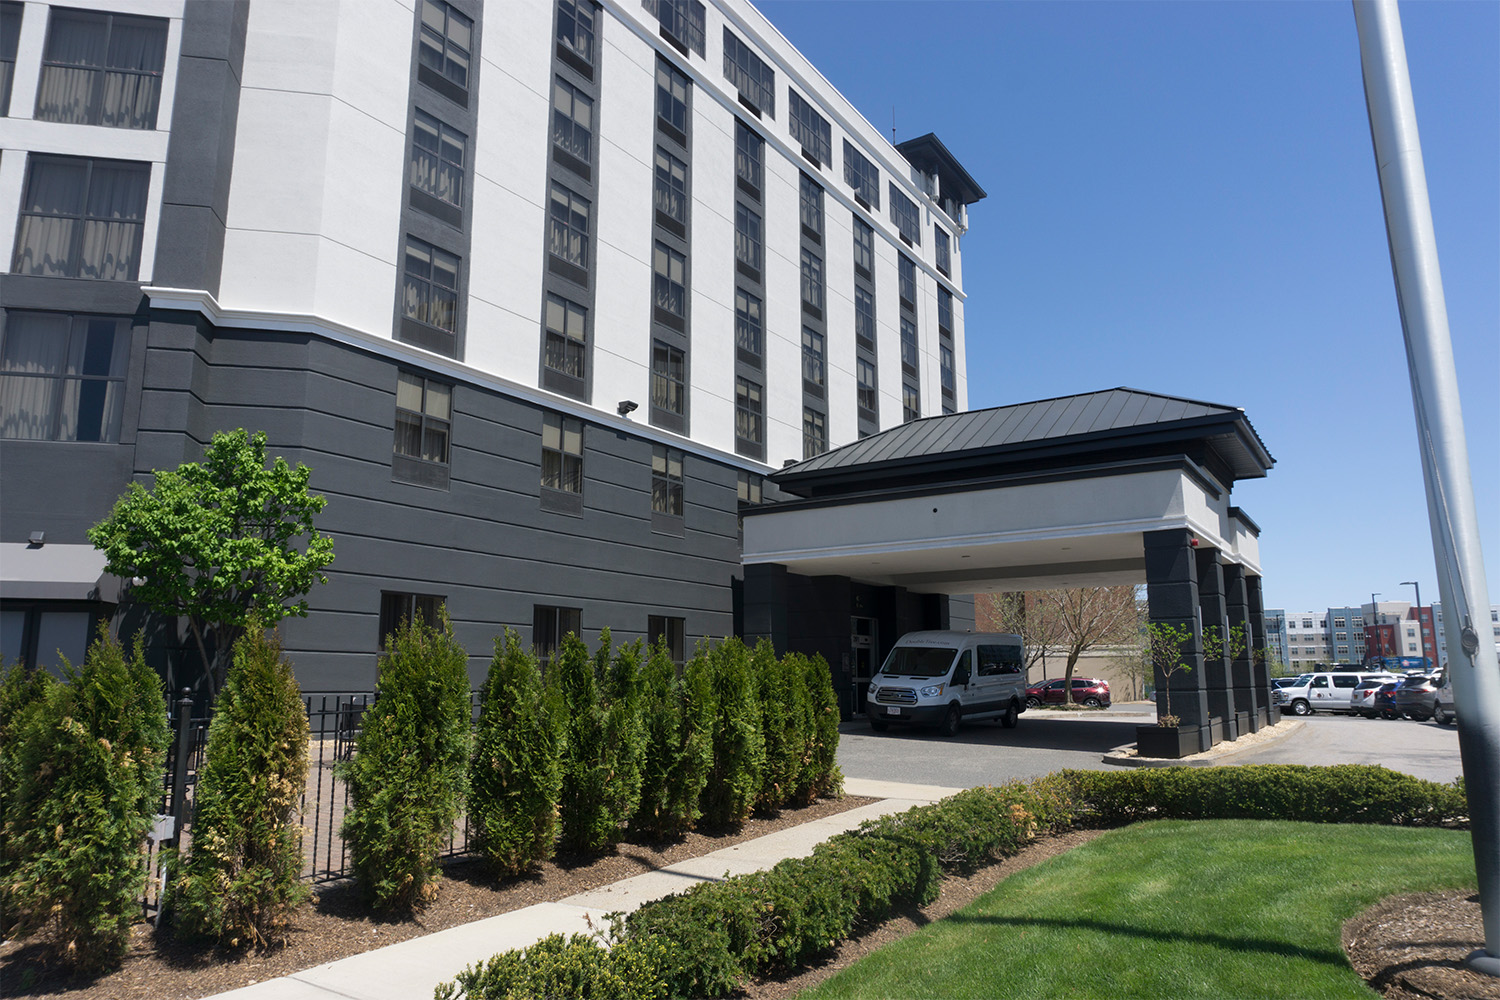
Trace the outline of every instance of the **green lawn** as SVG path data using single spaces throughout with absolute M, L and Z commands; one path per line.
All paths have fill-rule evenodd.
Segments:
M 1387 827 L 1250 821 L 1163 821 L 1111 831 L 1093 842 L 1011 877 L 965 909 L 863 959 L 802 996 L 821 998 L 1122 998 L 1234 1000 L 1242 998 L 1376 998 L 1348 964 L 1340 945 L 1341 923 L 1384 896 L 1395 893 L 1456 888 L 1476 884 L 1468 832 Z

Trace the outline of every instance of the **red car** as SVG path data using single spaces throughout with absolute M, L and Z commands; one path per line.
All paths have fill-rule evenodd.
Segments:
M 1088 707 L 1108 707 L 1111 703 L 1109 684 L 1101 679 L 1074 677 L 1072 681 L 1072 702 Z M 1064 679 L 1059 678 L 1028 687 L 1026 694 L 1026 707 L 1034 708 L 1047 704 L 1064 704 Z

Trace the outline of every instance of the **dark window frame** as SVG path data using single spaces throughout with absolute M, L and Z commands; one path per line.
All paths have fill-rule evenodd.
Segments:
M 552 411 L 545 411 L 542 417 L 540 486 L 545 491 L 576 496 L 581 496 L 584 490 L 585 448 L 585 426 L 582 420 Z M 570 434 L 576 446 L 570 444 Z
M 822 258 L 805 247 L 801 251 L 801 293 L 804 310 L 811 309 L 821 316 L 825 300 L 825 281 Z
M 684 506 L 684 454 L 682 450 L 660 445 L 652 445 L 652 512 L 682 518 Z
M 700 56 L 705 55 L 706 21 L 704 4 L 697 0 L 644 0 L 643 5 L 658 21 L 661 32 L 671 41 L 676 42 L 683 53 L 695 52 Z
M 549 290 L 544 296 L 543 317 L 544 345 L 543 364 L 546 369 L 581 382 L 587 378 L 588 364 L 588 307 Z M 553 328 L 554 307 L 562 321 L 560 328 Z M 576 337 L 572 320 L 576 314 L 577 320 Z
M 855 316 L 855 333 L 857 345 L 871 351 L 875 350 L 877 335 L 875 300 L 874 293 L 856 285 L 854 294 Z
M 685 229 L 689 219 L 688 170 L 687 163 L 659 144 L 655 148 L 655 158 L 653 192 L 653 201 L 656 211 Z
M 826 452 L 828 447 L 827 414 L 815 407 L 803 406 L 803 460 L 810 459 Z
M 891 222 L 896 226 L 899 233 L 908 244 L 917 246 L 921 246 L 920 211 L 917 204 L 903 194 L 894 181 L 889 181 L 890 205 L 889 209 Z
M 765 138 L 736 117 L 736 134 L 735 161 L 737 178 L 742 185 L 751 189 L 758 196 L 763 184 Z
M 11 310 L 4 315 L 4 326 L 0 333 L 0 402 L 21 407 L 21 396 L 35 397 L 34 391 L 12 396 L 3 390 L 7 382 L 45 380 L 56 384 L 47 386 L 47 415 L 32 419 L 38 427 L 45 418 L 45 433 L 23 436 L 12 433 L 12 415 L 0 409 L 0 439 L 79 443 L 118 443 L 121 434 L 133 336 L 131 318 L 87 313 Z M 30 318 L 45 323 L 67 323 L 66 342 L 57 353 L 56 371 L 39 371 L 36 357 L 18 358 L 15 371 L 7 368 L 7 356 L 15 352 L 15 341 Z M 37 342 L 51 345 L 56 337 L 44 329 L 36 334 Z M 70 417 L 72 437 L 61 436 Z M 91 432 L 81 437 L 86 418 Z M 100 339 L 107 333 L 109 341 L 105 346 Z M 78 384 L 71 392 L 69 383 Z M 101 374 L 100 361 L 106 362 Z
M 685 321 L 688 313 L 688 256 L 660 239 L 654 242 L 652 263 L 653 283 L 653 301 L 655 308 Z
M 442 332 L 456 339 L 460 328 L 460 319 L 463 257 L 407 232 L 404 238 L 401 295 L 403 321 Z M 428 265 L 426 274 L 413 270 L 413 244 L 417 250 L 426 252 Z M 452 286 L 438 282 L 438 263 L 447 264 L 451 258 L 451 264 Z M 448 324 L 440 321 L 444 312 L 451 312 Z M 440 308 L 445 301 L 449 309 Z M 414 301 L 412 292 L 417 293 Z
M 861 357 L 856 359 L 856 399 L 858 408 L 873 417 L 878 411 L 878 374 L 876 363 Z
M 592 69 L 595 62 L 596 22 L 597 12 L 588 0 L 558 0 L 557 42 L 563 49 Z
M 874 228 L 855 214 L 853 221 L 853 258 L 856 272 L 867 278 L 873 278 L 874 270 Z
M 594 132 L 594 98 L 562 77 L 554 75 L 552 106 L 552 145 L 585 166 L 592 164 L 592 156 Z M 587 123 L 580 122 L 577 114 L 581 101 L 587 112 Z M 566 109 L 559 106 L 565 97 L 568 105 Z
M 443 0 L 418 0 L 418 79 L 457 103 L 466 106 L 474 64 L 474 20 Z M 453 25 L 461 26 L 468 35 L 468 45 L 461 44 L 453 38 Z M 430 10 L 442 15 L 442 31 L 430 23 L 426 13 Z
M 657 338 L 652 345 L 650 389 L 651 423 L 658 423 L 664 415 L 667 421 L 674 424 L 685 419 L 687 390 L 686 352 L 680 348 Z
M 378 623 L 377 649 L 383 651 L 386 645 L 386 640 L 403 622 L 417 618 L 430 627 L 440 627 L 447 596 L 409 592 L 384 591 L 380 593 L 381 600 Z
M 532 647 L 534 654 L 543 666 L 549 665 L 560 650 L 563 641 L 569 633 L 582 639 L 581 608 L 549 605 L 533 605 Z
M 0 117 L 8 117 L 17 53 L 20 26 L 24 10 L 24 4 L 18 0 L 0 0 Z
M 590 233 L 592 222 L 592 202 L 555 179 L 550 182 L 548 222 L 548 250 L 551 255 L 561 261 L 586 271 L 589 265 L 590 252 Z M 581 230 L 577 222 L 581 213 L 583 222 Z M 566 196 L 561 199 L 563 207 L 559 208 L 559 194 Z M 567 252 L 559 252 L 560 248 Z
M 138 278 L 150 189 L 151 163 L 96 157 L 84 157 L 29 153 L 27 157 L 22 202 L 17 216 L 15 245 L 11 273 L 112 281 L 134 281 Z M 140 216 L 123 218 L 110 214 L 91 214 L 96 173 L 101 167 L 138 177 L 141 190 L 132 198 L 139 202 Z M 85 172 L 79 201 L 68 211 L 31 208 L 40 193 L 33 189 L 42 182 L 39 169 L 50 165 L 72 170 L 82 165 Z M 45 269 L 23 265 L 23 250 L 30 249 L 24 242 L 32 219 L 41 220 L 37 224 L 44 235 L 58 221 L 70 223 L 67 260 L 62 268 Z M 131 227 L 132 236 L 129 242 L 129 259 L 122 275 L 118 257 L 108 278 L 102 274 L 110 255 L 90 266 L 97 274 L 84 274 L 85 263 L 82 257 L 90 227 Z
M 393 478 L 418 485 L 444 488 L 448 486 L 451 464 L 451 445 L 454 384 L 412 371 L 398 370 L 392 464 Z M 446 391 L 446 418 L 429 411 L 429 398 L 438 386 Z M 416 408 L 406 404 L 413 400 L 403 401 L 403 385 L 417 390 Z M 430 457 L 429 438 L 440 441 L 441 457 Z
M 686 658 L 686 645 L 685 618 L 661 615 L 648 615 L 647 638 L 648 654 L 655 649 L 659 639 L 665 639 L 666 653 L 677 667 L 682 668 Z
M 743 288 L 736 287 L 735 315 L 736 347 L 738 356 L 747 362 L 759 366 L 764 358 L 764 302 L 760 296 Z
M 865 203 L 865 207 L 878 211 L 880 209 L 879 168 L 867 158 L 846 138 L 843 142 L 844 170 L 845 180 L 853 191 L 857 199 Z
M 774 119 L 775 113 L 775 70 L 753 52 L 747 44 L 736 36 L 726 24 L 724 28 L 724 76 L 737 90 L 741 101 L 757 112 Z
M 689 115 L 691 88 L 691 81 L 688 76 L 665 59 L 658 58 L 656 80 L 656 110 L 659 126 L 664 125 L 669 129 L 674 138 L 680 137 L 684 142 L 689 131 Z
M 762 216 L 749 206 L 737 201 L 735 205 L 735 256 L 737 261 L 754 271 L 754 276 L 757 281 L 764 265 L 764 251 L 763 240 L 764 228 Z
M 737 376 L 735 386 L 735 432 L 737 453 L 750 457 L 763 458 L 765 447 L 765 392 L 763 384 L 742 376 Z
M 440 217 L 456 225 L 461 224 L 467 183 L 466 166 L 468 159 L 468 135 L 420 108 L 414 108 L 413 131 L 409 163 L 409 188 L 433 201 L 456 210 L 457 217 L 452 213 L 442 213 Z M 424 138 L 435 141 L 435 149 L 424 146 Z M 460 154 L 455 161 L 450 154 L 455 144 Z M 444 192 L 444 181 L 455 189 Z
M 156 131 L 169 30 L 169 19 L 131 14 L 53 7 L 49 11 L 48 25 L 36 95 L 35 119 L 45 121 L 149 131 Z M 97 46 L 98 61 L 65 61 L 58 56 L 53 43 L 59 38 L 58 19 L 103 25 L 104 37 Z M 155 48 L 161 62 L 153 68 L 110 64 L 116 27 L 133 26 L 138 32 L 148 30 L 156 34 Z M 89 98 L 81 104 L 81 113 L 75 116 L 61 115 L 58 108 L 44 104 L 52 74 L 89 74 Z M 111 110 L 104 107 L 107 91 L 118 90 L 122 101 L 130 87 L 109 87 L 110 77 L 134 79 L 138 105 L 141 86 L 150 86 L 145 112 L 132 113 L 121 107 Z M 110 119 L 127 116 L 135 123 L 122 125 Z M 73 89 L 63 86 L 64 92 Z
M 831 163 L 831 126 L 815 107 L 795 90 L 789 88 L 789 128 L 791 137 L 801 145 L 805 156 L 810 158 L 819 166 Z
M 804 172 L 799 172 L 799 217 L 805 234 L 821 244 L 824 232 L 824 189 Z
M 823 333 L 805 324 L 802 328 L 801 346 L 802 374 L 805 391 L 812 391 L 821 396 L 826 391 L 827 373 L 826 348 L 826 338 Z
M 934 259 L 936 268 L 945 276 L 951 276 L 951 239 L 948 233 L 939 226 L 934 223 Z

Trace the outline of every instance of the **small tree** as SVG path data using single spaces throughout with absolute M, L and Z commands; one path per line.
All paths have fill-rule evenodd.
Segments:
M 506 628 L 503 638 L 496 637 L 493 659 L 482 696 L 482 706 L 469 773 L 469 819 L 476 848 L 498 873 L 513 874 L 527 870 L 551 857 L 557 832 L 557 812 L 561 778 L 558 714 L 543 685 L 537 659 L 522 646 L 517 632 Z
M 327 583 L 321 570 L 333 561 L 333 540 L 317 533 L 312 522 L 327 500 L 307 491 L 310 470 L 302 464 L 293 469 L 279 456 L 266 468 L 266 435 L 240 431 L 215 433 L 201 463 L 184 463 L 175 471 L 157 470 L 151 489 L 133 482 L 107 517 L 88 531 L 89 540 L 107 556 L 105 572 L 136 581 L 128 593 L 158 613 L 186 618 L 202 658 L 210 694 L 217 697 L 233 644 L 253 618 L 270 628 L 286 616 L 306 617 L 308 606 L 304 598 L 315 583 Z M 215 651 L 211 659 L 205 633 L 212 633 Z M 295 544 L 306 536 L 300 552 Z
M 676 837 L 691 829 L 699 814 L 699 800 L 712 761 L 711 722 L 713 716 L 712 691 L 696 657 L 679 679 L 664 638 L 653 646 L 642 673 L 642 722 L 644 737 L 641 798 L 630 824 L 631 833 L 645 838 Z
M 809 747 L 809 761 L 802 780 L 799 800 L 809 802 L 818 797 L 837 797 L 842 795 L 843 777 L 836 761 L 839 742 L 839 727 L 841 715 L 829 665 L 820 654 L 811 658 L 788 654 L 796 663 L 800 661 L 807 687 L 812 729 Z
M 1170 699 L 1170 681 L 1175 674 L 1191 672 L 1193 666 L 1185 660 L 1184 648 L 1193 640 L 1193 627 L 1187 623 L 1173 624 L 1152 622 L 1147 625 L 1147 637 L 1155 670 L 1161 679 L 1160 689 L 1165 703 L 1165 713 L 1159 713 L 1158 727 L 1176 728 L 1181 720 L 1171 712 Z
M 110 968 L 123 956 L 144 885 L 143 847 L 160 791 L 163 760 L 170 738 L 160 680 L 146 662 L 139 637 L 129 658 L 102 626 L 80 669 L 63 660 L 65 682 L 47 684 L 44 699 L 22 715 L 15 765 L 14 797 L 7 797 L 6 846 L 13 860 L 5 898 L 17 937 L 43 931 L 63 958 L 83 970 Z
M 174 897 L 180 927 L 190 936 L 211 937 L 228 946 L 261 946 L 275 942 L 290 922 L 291 914 L 310 894 L 299 878 L 303 860 L 299 809 L 307 778 L 308 724 L 301 693 L 277 636 L 253 626 L 236 643 L 229 673 L 214 712 L 195 799 L 192 847 Z
M 741 640 L 730 638 L 708 652 L 706 665 L 716 711 L 713 723 L 713 753 L 712 764 L 701 802 L 703 818 L 712 825 L 721 826 L 741 823 L 749 816 L 760 788 L 765 762 L 765 748 L 755 681 L 750 671 L 750 655 Z
M 565 639 L 547 682 L 555 687 L 564 715 L 564 745 L 560 802 L 561 850 L 572 853 L 598 852 L 618 841 L 639 800 L 641 784 L 641 741 L 639 705 L 639 644 L 624 646 L 615 656 L 609 631 L 604 629 L 592 663 L 582 640 L 570 633 Z
M 454 638 L 445 608 L 436 628 L 419 619 L 404 621 L 388 639 L 378 667 L 376 700 L 365 713 L 355 755 L 336 772 L 346 781 L 351 805 L 340 830 L 351 851 L 354 870 L 377 909 L 417 908 L 436 896 L 441 848 L 453 829 L 464 798 L 469 751 L 471 715 L 466 653 Z
M 29 669 L 20 662 L 0 663 L 0 938 L 9 937 L 16 907 L 9 898 L 18 859 L 10 841 L 26 818 L 18 809 L 17 797 L 22 771 L 22 737 L 30 717 L 47 700 L 49 688 L 56 683 L 47 671 Z
M 641 640 L 622 645 L 611 654 L 611 636 L 606 628 L 601 634 L 600 646 L 595 661 L 605 728 L 603 765 L 608 775 L 606 790 L 606 806 L 613 825 L 609 843 L 616 843 L 623 837 L 626 825 L 638 807 L 640 799 L 645 736 L 641 717 Z
M 750 664 L 757 686 L 757 695 L 761 710 L 761 726 L 766 760 L 755 808 L 773 814 L 795 797 L 808 759 L 811 722 L 811 711 L 801 659 L 795 660 L 789 655 L 778 660 L 770 640 L 761 639 L 752 652 Z

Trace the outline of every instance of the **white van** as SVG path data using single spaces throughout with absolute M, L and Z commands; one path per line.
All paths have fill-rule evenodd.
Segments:
M 946 736 L 955 734 L 964 720 L 997 719 L 1007 728 L 1014 728 L 1024 707 L 1026 689 L 1023 644 L 1020 635 L 950 631 L 911 632 L 900 638 L 868 687 L 865 712 L 876 732 L 885 731 L 891 723 L 937 725 Z
M 1298 716 L 1310 715 L 1317 711 L 1352 712 L 1351 696 L 1355 687 L 1366 680 L 1397 681 L 1401 677 L 1383 672 L 1338 671 L 1334 672 L 1316 672 L 1299 676 L 1294 684 L 1275 689 L 1273 693 L 1273 703 Z

